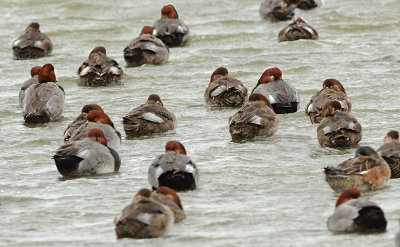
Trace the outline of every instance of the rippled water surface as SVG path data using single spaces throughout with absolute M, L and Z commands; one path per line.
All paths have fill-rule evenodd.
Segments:
M 326 220 L 333 210 L 337 196 L 324 181 L 323 166 L 337 164 L 353 156 L 355 150 L 337 150 L 320 148 L 316 136 L 316 129 L 304 114 L 304 106 L 326 78 L 336 78 L 342 82 L 353 101 L 353 113 L 364 127 L 361 144 L 379 148 L 388 129 L 399 129 L 400 22 L 399 18 L 399 0 L 326 0 L 323 6 L 310 11 L 297 10 L 296 14 L 308 21 L 319 33 L 320 41 L 277 42 L 277 34 L 288 22 L 271 23 L 261 20 L 258 13 L 260 0 L 213 1 L 209 0 L 144 1 L 132 0 L 104 1 L 77 1 L 1 0 L 0 5 L 0 98 L 1 161 L 0 170 L 0 245 L 9 246 L 110 246 L 138 244 L 144 246 L 394 246 L 394 234 L 399 230 L 400 207 L 399 198 L 400 179 L 389 181 L 383 189 L 363 195 L 382 206 L 388 220 L 387 232 L 375 235 L 333 234 L 327 230 Z M 158 93 L 167 109 L 175 112 L 179 122 L 176 130 L 162 135 L 123 141 L 119 152 L 122 159 L 120 172 L 114 175 L 66 180 L 62 180 L 51 157 L 62 143 L 64 129 L 79 113 L 84 104 L 95 103 L 100 104 L 122 133 L 122 116 L 145 101 L 150 93 Z M 200 189 L 180 194 L 187 216 L 186 220 L 174 226 L 165 237 L 151 240 L 116 240 L 112 219 L 129 203 L 138 189 L 148 186 L 147 169 L 154 157 L 163 152 L 165 142 L 173 139 L 181 141 L 200 170 Z M 212 73 L 218 66 L 224 66 L 248 88 L 252 89 L 265 69 L 276 66 L 283 70 L 283 78 L 298 89 L 302 99 L 300 112 L 288 115 L 279 115 L 279 130 L 273 137 L 240 143 L 231 143 L 228 128 L 228 119 L 238 109 L 224 109 L 206 106 L 202 96 Z M 159 18 L 161 6 L 174 3 L 180 16 L 190 26 L 191 38 L 189 46 L 171 49 L 170 61 L 162 66 L 143 66 L 139 68 L 126 68 L 122 52 L 125 46 L 138 35 L 143 25 L 150 25 Z M 36 126 L 25 125 L 18 103 L 18 92 L 22 83 L 30 77 L 30 67 L 51 63 L 55 66 L 58 80 L 66 92 L 66 104 L 61 121 Z M 79 85 L 76 72 L 94 46 L 105 45 L 108 54 L 122 65 L 125 73 L 122 83 L 113 86 L 90 88 Z M 55 45 L 53 56 L 34 60 L 17 61 L 12 58 L 11 43 L 33 21 L 38 21 Z

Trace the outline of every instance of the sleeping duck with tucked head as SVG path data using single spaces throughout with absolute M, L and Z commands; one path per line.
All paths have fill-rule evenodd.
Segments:
M 387 133 L 384 139 L 383 144 L 382 146 L 377 149 L 377 153 L 387 162 L 390 167 L 391 171 L 391 179 L 398 178 L 400 178 L 400 150 L 399 133 L 396 131 L 391 130 Z

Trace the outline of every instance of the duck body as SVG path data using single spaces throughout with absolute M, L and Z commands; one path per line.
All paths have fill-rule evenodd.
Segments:
M 174 216 L 174 223 L 178 223 L 186 218 L 186 215 L 184 211 L 179 197 L 174 190 L 169 187 L 161 186 L 160 187 L 156 189 L 151 193 L 150 198 L 160 203 L 169 208 L 172 212 Z
M 373 191 L 383 186 L 391 177 L 391 172 L 390 168 L 384 159 L 377 154 L 371 147 L 359 147 L 356 152 L 356 156 L 343 162 L 335 167 L 328 166 L 323 169 L 326 176 L 326 181 L 335 192 L 340 192 L 350 188 L 355 188 L 361 191 Z
M 37 23 L 31 23 L 26 29 L 25 33 L 20 36 L 15 40 L 12 43 L 13 54 L 16 59 L 31 59 L 38 58 L 50 55 L 53 49 L 53 44 L 49 38 L 46 34 L 40 32 L 40 25 Z
M 36 75 L 31 78 L 25 81 L 21 87 L 19 93 L 19 106 L 22 107 L 23 107 L 23 101 L 25 97 L 26 90 L 31 86 L 33 85 L 37 85 L 38 83 L 38 75 Z
M 295 21 L 290 24 L 279 32 L 278 36 L 278 40 L 279 42 L 288 41 L 293 41 L 301 39 L 308 39 L 317 40 L 319 37 L 317 31 L 312 27 L 300 18 L 296 18 Z
M 173 151 L 167 151 L 167 152 L 156 157 L 153 161 L 149 168 L 148 173 L 148 180 L 151 187 L 155 189 L 161 186 L 166 186 L 175 190 L 176 191 L 184 191 L 196 189 L 198 185 L 199 175 L 197 166 L 195 165 L 187 155 L 178 153 Z
M 387 162 L 391 170 L 391 179 L 398 178 L 400 178 L 400 150 L 399 133 L 396 131 L 390 131 L 385 138 L 384 144 L 380 147 L 377 149 L 377 153 Z
M 121 162 L 118 153 L 114 150 L 95 141 L 88 137 L 84 138 L 86 139 L 74 141 L 67 144 L 62 145 L 57 151 L 53 158 L 54 158 L 57 168 L 60 174 L 66 177 L 86 176 L 116 172 L 119 170 Z
M 263 0 L 260 5 L 259 11 L 261 17 L 267 20 L 274 21 L 279 21 L 290 20 L 294 15 L 294 8 L 290 7 L 282 0 Z
M 154 32 L 154 36 L 162 40 L 164 44 L 170 47 L 179 46 L 185 45 L 188 41 L 190 36 L 189 35 L 189 29 L 187 25 L 183 21 L 179 19 L 173 19 L 163 16 L 153 24 Z
M 208 105 L 217 105 L 233 107 L 237 107 L 242 105 L 246 101 L 247 95 L 247 88 L 238 80 L 233 78 L 227 77 L 229 78 L 220 78 L 214 81 L 210 82 L 206 90 L 205 91 L 204 96 L 205 100 Z
M 158 38 L 150 34 L 144 34 L 139 37 L 133 40 L 124 50 L 124 58 L 126 62 L 128 67 L 135 67 L 140 66 L 144 64 L 153 64 L 157 65 L 159 64 L 163 64 L 167 62 L 169 57 L 169 48 Z

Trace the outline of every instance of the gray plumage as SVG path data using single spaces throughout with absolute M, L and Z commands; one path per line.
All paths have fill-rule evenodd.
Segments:
M 73 122 L 68 125 L 64 132 L 64 142 L 66 142 L 70 139 L 72 135 L 79 127 L 87 122 L 87 117 L 88 113 L 84 112 L 82 112 Z
M 25 81 L 21 87 L 19 93 L 19 106 L 22 107 L 23 107 L 23 102 L 25 95 L 26 90 L 32 85 L 34 85 L 38 84 L 38 75 L 36 75 L 31 78 Z
M 153 25 L 154 30 L 153 35 L 162 40 L 167 46 L 179 46 L 183 45 L 187 43 L 189 39 L 189 29 L 187 25 L 183 21 L 179 19 L 172 19 L 165 16 L 162 16 L 159 20 L 155 21 Z
M 157 38 L 152 35 L 148 34 L 144 34 L 139 37 L 133 40 L 124 50 L 124 57 L 128 67 L 134 67 L 139 66 L 143 64 L 162 64 L 167 62 L 169 57 L 169 50 L 167 46 L 160 40 L 162 39 Z
M 235 107 L 243 105 L 247 99 L 247 95 L 248 89 L 238 80 L 233 78 L 227 77 L 229 78 L 223 77 L 225 78 L 220 78 L 209 83 L 208 87 L 205 91 L 204 96 L 205 100 L 208 105 L 218 105 Z
M 295 102 L 299 103 L 300 101 L 300 97 L 296 89 L 290 84 L 283 80 L 277 80 L 279 81 L 274 81 L 272 82 L 259 84 L 252 90 L 252 94 L 255 93 L 261 94 L 265 96 L 269 101 L 271 105 L 276 103 L 285 104 Z M 297 110 L 298 108 L 299 110 L 299 104 L 298 106 Z

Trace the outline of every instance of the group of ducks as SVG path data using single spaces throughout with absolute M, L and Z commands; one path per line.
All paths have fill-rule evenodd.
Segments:
M 356 232 L 378 232 L 386 230 L 386 222 L 382 210 L 375 204 L 360 198 L 360 191 L 371 191 L 379 188 L 391 178 L 400 178 L 400 146 L 398 131 L 389 131 L 384 140 L 384 144 L 376 151 L 369 147 L 359 147 L 356 151 L 356 156 L 334 167 L 325 167 L 326 180 L 333 190 L 343 193 L 339 196 L 334 214 L 328 218 L 328 228 L 333 231 Z M 117 237 L 145 238 L 162 236 L 172 224 L 185 218 L 179 196 L 174 192 L 197 189 L 199 177 L 197 167 L 186 154 L 186 150 L 180 142 L 171 141 L 166 144 L 166 152 L 158 156 L 149 167 L 148 180 L 152 191 L 145 189 L 139 190 L 131 204 L 124 208 L 120 216 L 115 219 Z M 227 68 L 221 67 L 213 72 L 204 94 L 206 104 L 224 107 L 241 107 L 229 120 L 229 131 L 233 141 L 240 141 L 258 136 L 271 136 L 278 130 L 278 114 L 296 113 L 300 107 L 300 96 L 294 87 L 282 79 L 282 71 L 277 67 L 266 69 L 249 95 L 247 89 L 239 80 L 230 77 Z M 98 104 L 90 104 L 83 107 L 81 113 L 64 131 L 64 143 L 53 156 L 59 173 L 67 177 L 85 176 L 119 171 L 121 163 L 118 153 L 122 138 L 109 117 Z M 319 124 L 317 131 L 318 141 L 322 147 L 341 148 L 356 147 L 362 138 L 362 126 L 351 113 L 352 104 L 342 84 L 337 79 L 328 79 L 323 82 L 322 89 L 312 97 L 306 107 L 305 111 L 312 124 Z M 189 37 L 189 29 L 184 22 L 179 19 L 177 12 L 171 4 L 161 8 L 162 17 L 151 26 L 144 26 L 138 38 L 131 42 L 124 50 L 124 57 L 128 68 L 146 64 L 161 64 L 168 61 L 169 47 L 187 44 Z M 23 110 L 24 120 L 28 123 L 42 123 L 59 120 L 63 112 L 65 97 L 65 91 L 57 82 L 52 64 L 31 68 L 31 78 L 24 83 L 19 94 L 19 103 Z M 136 137 L 168 131 L 176 128 L 177 120 L 174 114 L 166 109 L 158 95 L 152 93 L 144 104 L 134 109 L 123 118 L 123 127 L 127 137 Z M 104 85 L 119 81 L 123 73 L 122 69 L 115 60 L 107 57 L 105 47 L 96 47 L 91 52 L 87 60 L 78 69 L 79 81 L 85 85 Z M 14 56 L 18 59 L 36 58 L 49 55 L 54 47 L 48 36 L 40 32 L 39 23 L 31 23 L 24 34 L 12 43 Z M 261 3 L 260 14 L 269 20 L 286 20 L 291 18 L 295 7 L 306 9 L 317 7 L 313 0 L 266 0 Z M 294 40 L 307 37 L 318 38 L 318 33 L 298 17 L 294 22 L 279 33 L 279 41 Z

